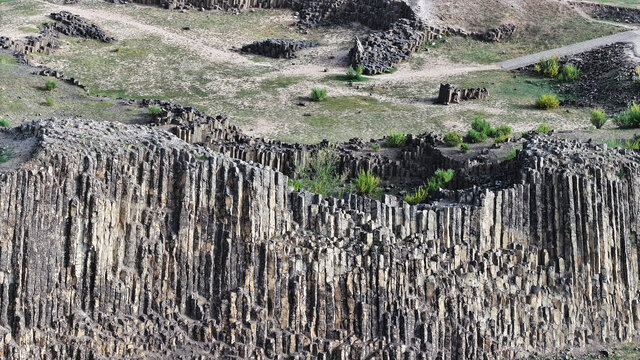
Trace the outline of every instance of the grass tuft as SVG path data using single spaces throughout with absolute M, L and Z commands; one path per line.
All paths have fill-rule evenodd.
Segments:
M 311 94 L 310 96 L 312 101 L 316 101 L 317 102 L 325 100 L 327 96 L 327 90 L 323 88 L 314 88 L 311 90 Z
M 353 180 L 353 186 L 358 195 L 365 196 L 371 196 L 376 194 L 380 189 L 380 179 L 374 176 L 368 171 L 361 170 L 357 177 Z
M 536 106 L 538 109 L 545 110 L 549 110 L 554 109 L 558 107 L 560 103 L 556 96 L 552 94 L 542 94 L 536 101 Z

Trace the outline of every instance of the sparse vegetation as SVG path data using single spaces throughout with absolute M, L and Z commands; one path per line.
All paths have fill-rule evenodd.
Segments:
M 517 152 L 523 149 L 519 146 L 513 149 L 506 155 L 505 160 L 510 160 L 514 159 L 517 155 Z
M 53 107 L 55 104 L 55 100 L 54 100 L 50 97 L 46 97 L 45 100 L 45 104 L 50 107 Z
M 591 115 L 591 124 L 598 129 L 601 129 L 606 123 L 608 119 L 608 117 L 605 111 L 601 109 L 596 108 L 592 110 Z
M 470 149 L 469 145 L 465 143 L 462 143 L 460 146 L 460 151 L 464 153 L 468 152 Z
M 640 65 L 638 65 L 635 70 L 635 81 L 638 83 L 640 83 Z
M 455 132 L 450 132 L 445 134 L 443 140 L 447 147 L 454 147 L 459 146 L 462 142 L 462 138 L 458 133 L 454 131 Z
M 539 133 L 547 134 L 553 131 L 553 129 L 545 123 L 544 123 L 540 125 L 533 131 Z
M 472 129 L 487 136 L 490 136 L 493 132 L 493 130 L 490 124 L 482 117 L 479 116 L 474 118 L 471 125 Z
M 439 189 L 447 183 L 451 181 L 454 175 L 454 170 L 450 169 L 446 170 L 438 169 L 431 178 L 428 179 L 427 183 L 415 189 L 411 192 L 405 196 L 405 201 L 411 205 L 414 205 L 426 202 L 428 198 L 431 194 Z
M 568 65 L 563 66 L 561 71 L 558 77 L 559 80 L 565 82 L 570 82 L 579 79 L 581 72 L 575 65 L 571 64 L 566 64 Z
M 57 88 L 57 84 L 55 81 L 51 80 L 47 80 L 45 83 L 45 89 L 48 91 L 52 91 L 56 89 Z
M 618 148 L 632 150 L 640 150 L 640 138 L 639 136 L 635 136 L 634 138 L 627 140 L 622 140 L 613 138 L 613 137 L 605 142 L 606 145 L 611 148 Z
M 371 146 L 372 150 L 375 151 L 379 151 L 381 147 L 380 144 L 376 143 L 372 143 Z
M 392 133 L 386 137 L 385 140 L 385 146 L 391 148 L 397 148 L 405 146 L 406 142 L 406 137 L 404 134 L 398 133 Z
M 154 117 L 158 116 L 162 114 L 162 108 L 156 105 L 151 105 L 148 110 L 149 114 L 150 115 Z
M 626 110 L 614 115 L 613 117 L 613 121 L 615 125 L 621 128 L 635 128 L 640 127 L 640 104 L 633 102 Z
M 10 127 L 10 124 L 6 119 L 0 118 L 0 127 Z
M 292 180 L 290 180 L 289 185 L 294 187 L 295 191 L 303 189 L 313 193 L 322 195 L 326 197 L 331 196 L 337 196 L 341 195 L 345 188 L 345 182 L 346 176 L 343 174 L 339 174 L 337 169 L 339 156 L 333 149 L 322 149 L 312 156 L 308 163 L 297 170 Z
M 554 109 L 558 107 L 560 103 L 556 96 L 552 94 L 543 94 L 538 98 L 536 102 L 536 106 L 538 109 L 545 110 L 549 110 Z
M 311 92 L 311 100 L 318 102 L 321 101 L 325 100 L 327 95 L 327 90 L 323 88 L 313 88 Z
M 358 65 L 358 67 L 354 69 L 353 66 L 350 65 L 346 74 L 346 76 L 347 80 L 354 81 L 362 81 L 366 78 L 363 75 L 364 66 L 362 65 Z
M 353 186 L 356 193 L 362 196 L 371 196 L 376 194 L 380 189 L 380 179 L 374 176 L 368 171 L 362 170 L 354 180 L 353 182 Z

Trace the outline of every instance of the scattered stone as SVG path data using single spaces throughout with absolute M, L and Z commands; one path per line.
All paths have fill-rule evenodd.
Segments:
M 320 46 L 318 44 L 303 40 L 281 39 L 268 39 L 263 41 L 257 41 L 251 44 L 243 46 L 240 51 L 244 53 L 249 53 L 264 56 L 275 58 L 285 58 L 287 59 L 296 58 L 297 52 L 303 49 Z

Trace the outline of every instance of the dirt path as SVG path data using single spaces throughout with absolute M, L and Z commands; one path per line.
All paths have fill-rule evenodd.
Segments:
M 208 44 L 202 42 L 195 38 L 189 37 L 160 27 L 142 23 L 128 16 L 123 14 L 94 9 L 88 9 L 80 5 L 65 5 L 50 3 L 43 0 L 36 0 L 40 3 L 44 5 L 51 11 L 68 11 L 92 21 L 110 22 L 119 24 L 121 26 L 115 26 L 106 24 L 102 27 L 117 37 L 131 37 L 132 31 L 136 31 L 158 36 L 166 43 L 173 46 L 177 46 L 188 49 L 213 62 L 229 62 L 259 65 L 252 62 L 246 58 L 234 52 L 217 49 Z
M 511 70 L 520 68 L 537 63 L 543 58 L 549 58 L 553 56 L 557 56 L 561 57 L 578 54 L 584 52 L 600 47 L 616 43 L 629 43 L 633 45 L 635 58 L 636 56 L 640 62 L 640 30 L 633 30 L 590 40 L 570 45 L 537 53 L 524 56 L 517 58 L 504 61 L 499 64 L 502 69 Z

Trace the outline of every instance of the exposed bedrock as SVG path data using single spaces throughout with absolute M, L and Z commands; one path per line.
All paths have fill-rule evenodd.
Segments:
M 96 40 L 107 43 L 115 41 L 115 39 L 106 35 L 104 31 L 96 25 L 89 23 L 81 17 L 65 11 L 55 13 L 51 13 L 49 17 L 56 22 L 50 23 L 45 23 L 41 29 L 41 32 L 46 35 L 57 37 L 59 33 L 67 36 L 77 37 Z
M 341 199 L 327 199 L 288 188 L 286 176 L 269 168 L 237 160 L 182 141 L 167 133 L 146 127 L 76 120 L 39 122 L 0 132 L 0 137 L 36 141 L 33 157 L 16 167 L 0 171 L 0 349 L 7 358 L 243 358 L 398 359 L 502 359 L 601 342 L 627 341 L 639 335 L 637 231 L 640 199 L 640 156 L 637 152 L 607 149 L 603 146 L 532 137 L 514 161 L 518 169 L 510 186 L 449 191 L 443 202 L 412 207 L 390 196 L 379 202 L 351 195 Z
M 298 51 L 308 48 L 319 46 L 318 44 L 304 40 L 282 39 L 269 39 L 262 41 L 257 41 L 244 46 L 239 50 L 242 52 L 265 56 L 275 58 L 284 58 L 288 59 L 297 57 Z

